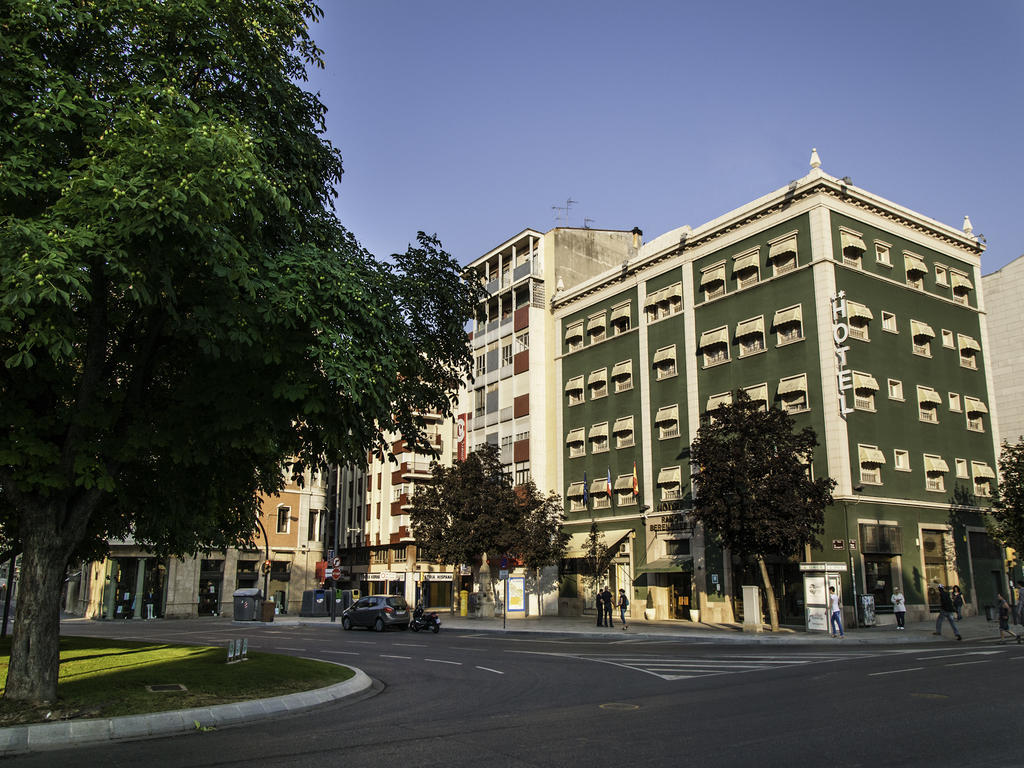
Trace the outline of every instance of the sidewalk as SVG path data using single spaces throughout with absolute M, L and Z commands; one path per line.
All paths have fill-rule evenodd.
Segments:
M 835 639 L 825 632 L 810 632 L 801 627 L 785 626 L 772 633 L 766 624 L 762 633 L 744 632 L 740 623 L 712 624 L 683 621 L 651 621 L 640 619 L 629 622 L 627 630 L 622 630 L 617 617 L 613 628 L 596 627 L 596 615 L 571 618 L 548 616 L 515 619 L 462 617 L 439 611 L 443 631 L 484 632 L 536 635 L 572 635 L 590 639 L 605 638 L 620 640 L 626 636 L 651 640 L 731 644 L 797 644 L 832 645 L 837 643 L 873 645 L 886 645 L 931 642 L 956 642 L 948 623 L 943 622 L 943 636 L 934 636 L 935 618 L 921 622 L 908 622 L 906 630 L 899 631 L 894 624 L 871 627 L 847 628 L 845 638 Z M 964 642 L 993 640 L 999 637 L 998 622 L 989 622 L 982 616 L 970 616 L 957 623 Z M 330 618 L 287 616 L 278 615 L 274 623 L 283 626 L 293 625 L 310 626 L 331 625 Z M 340 616 L 334 625 L 341 630 Z

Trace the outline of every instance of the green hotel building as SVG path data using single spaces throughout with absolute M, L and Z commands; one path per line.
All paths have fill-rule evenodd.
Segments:
M 985 534 L 984 515 L 995 481 L 997 438 L 980 271 L 981 245 L 967 220 L 959 231 L 822 172 L 816 151 L 807 176 L 696 228 L 681 227 L 631 249 L 622 263 L 550 297 L 557 343 L 554 362 L 561 458 L 558 481 L 564 494 L 571 553 L 579 556 L 594 521 L 614 554 L 607 582 L 630 593 L 634 618 L 728 621 L 737 619 L 742 584 L 760 584 L 760 577 L 721 548 L 688 514 L 693 500 L 687 452 L 699 426 L 740 388 L 767 407 L 783 408 L 819 436 L 812 470 L 837 482 L 820 544 L 795 561 L 774 560 L 769 566 L 783 621 L 803 624 L 805 611 L 801 562 L 841 571 L 844 606 L 874 602 L 878 623 L 890 622 L 893 587 L 905 592 L 910 620 L 926 618 L 937 606 L 936 583 L 961 585 L 969 613 L 983 610 L 1007 584 L 1004 552 Z M 560 593 L 592 603 L 579 561 L 567 560 Z

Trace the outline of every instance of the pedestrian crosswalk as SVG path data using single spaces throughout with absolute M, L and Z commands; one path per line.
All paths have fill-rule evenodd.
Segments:
M 690 657 L 634 655 L 621 654 L 617 655 L 598 654 L 592 655 L 574 655 L 575 658 L 632 669 L 667 680 L 681 680 L 716 675 L 752 672 L 828 662 L 851 658 L 858 654 L 749 654 L 714 657 Z

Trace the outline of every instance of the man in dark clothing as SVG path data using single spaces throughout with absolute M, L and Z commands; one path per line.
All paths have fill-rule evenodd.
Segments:
M 933 634 L 941 636 L 942 619 L 948 620 L 955 634 L 956 640 L 961 641 L 962 637 L 954 620 L 955 608 L 951 597 L 943 584 L 937 584 L 940 604 L 940 608 L 936 622 L 935 632 Z
M 605 626 L 609 627 L 613 626 L 612 614 L 613 606 L 613 596 L 608 586 L 606 585 L 601 595 L 604 612 Z
M 604 618 L 605 618 L 604 597 L 604 592 L 602 588 L 596 593 L 595 600 L 595 605 L 597 613 L 597 626 L 601 627 L 605 625 Z

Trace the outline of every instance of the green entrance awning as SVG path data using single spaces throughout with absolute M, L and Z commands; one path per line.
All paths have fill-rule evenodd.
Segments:
M 656 573 L 679 572 L 693 572 L 693 561 L 692 556 L 676 556 L 659 558 L 637 568 L 637 573 Z

